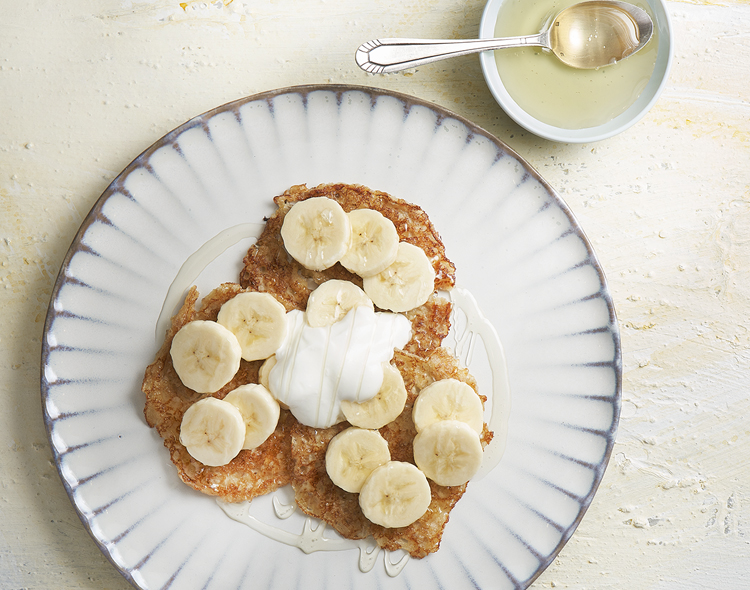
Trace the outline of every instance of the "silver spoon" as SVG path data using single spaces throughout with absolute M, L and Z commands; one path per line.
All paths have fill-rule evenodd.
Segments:
M 539 34 L 514 37 L 474 40 L 439 40 L 386 38 L 366 42 L 357 49 L 355 56 L 357 64 L 366 71 L 374 74 L 389 73 L 456 56 L 485 51 L 512 47 L 535 46 L 550 50 L 564 63 L 574 68 L 593 69 L 613 64 L 639 51 L 651 38 L 653 31 L 653 22 L 644 10 L 630 4 L 614 0 L 593 0 L 573 5 L 557 14 Z

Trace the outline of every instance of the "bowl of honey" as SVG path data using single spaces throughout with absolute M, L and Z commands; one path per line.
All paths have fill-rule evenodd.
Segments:
M 663 0 L 625 0 L 647 11 L 655 26 L 652 37 L 640 51 L 614 64 L 594 69 L 578 69 L 565 65 L 549 50 L 530 46 L 482 52 L 480 62 L 488 87 L 501 108 L 520 126 L 542 138 L 563 143 L 585 143 L 599 141 L 618 134 L 638 122 L 654 105 L 666 83 L 672 60 L 672 29 L 670 19 Z M 582 0 L 488 0 L 480 24 L 480 37 L 484 39 L 536 34 L 550 22 L 559 12 Z

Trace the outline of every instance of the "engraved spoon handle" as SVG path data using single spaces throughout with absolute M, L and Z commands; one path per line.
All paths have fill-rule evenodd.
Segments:
M 548 47 L 548 33 L 544 33 L 524 36 L 478 40 L 438 40 L 389 38 L 372 40 L 360 45 L 355 54 L 355 60 L 362 69 L 372 74 L 389 73 L 452 57 L 484 51 L 511 47 L 532 46 Z

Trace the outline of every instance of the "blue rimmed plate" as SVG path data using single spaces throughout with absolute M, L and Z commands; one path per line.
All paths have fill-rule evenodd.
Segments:
M 455 114 L 415 98 L 372 88 L 324 85 L 288 88 L 260 94 L 222 106 L 182 125 L 142 153 L 113 182 L 90 211 L 64 260 L 50 303 L 43 342 L 41 386 L 45 419 L 58 470 L 72 502 L 99 547 L 128 580 L 142 589 L 171 588 L 351 588 L 525 588 L 548 566 L 577 527 L 599 484 L 612 449 L 620 408 L 621 376 L 620 341 L 613 307 L 597 257 L 568 208 L 538 173 L 502 142 Z M 395 570 L 398 555 L 386 555 L 365 573 L 355 551 L 330 551 L 307 554 L 228 517 L 216 502 L 181 483 L 157 434 L 145 424 L 140 383 L 159 345 L 154 330 L 169 288 L 185 261 L 206 242 L 239 223 L 259 223 L 274 210 L 271 198 L 295 183 L 312 186 L 330 181 L 362 184 L 420 205 L 427 211 L 446 244 L 448 257 L 456 264 L 458 285 L 470 295 L 503 344 L 510 396 L 505 453 L 497 466 L 470 487 L 451 515 L 439 552 Z M 226 281 L 235 278 L 247 242 L 224 254 Z M 465 358 L 482 383 L 488 379 L 480 352 L 472 351 Z M 257 503 L 263 511 L 289 503 L 283 494 Z M 208 286 L 217 284 L 217 274 L 201 277 Z

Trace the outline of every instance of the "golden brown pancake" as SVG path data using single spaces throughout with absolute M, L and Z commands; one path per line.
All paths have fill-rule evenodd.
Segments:
M 348 280 L 362 287 L 362 280 L 338 264 L 322 272 L 307 270 L 287 254 L 280 235 L 283 218 L 295 202 L 311 197 L 324 196 L 334 199 L 347 211 L 359 208 L 369 208 L 379 211 L 393 222 L 401 239 L 423 248 L 436 271 L 435 289 L 449 289 L 455 284 L 455 268 L 448 259 L 438 233 L 422 209 L 381 192 L 356 185 L 332 184 L 308 189 L 302 185 L 293 187 L 273 200 L 279 208 L 267 221 L 265 230 L 246 255 L 238 284 L 225 283 L 204 297 L 199 310 L 195 306 L 199 294 L 191 289 L 183 306 L 173 319 L 164 344 L 146 372 L 142 388 L 146 396 L 145 414 L 147 421 L 161 435 L 182 480 L 196 489 L 229 502 L 248 500 L 291 482 L 299 506 L 305 513 L 323 520 L 345 537 L 357 539 L 372 535 L 381 547 L 392 550 L 404 549 L 417 559 L 437 550 L 451 510 L 464 493 L 466 486 L 442 487 L 431 482 L 432 501 L 426 514 L 407 528 L 387 529 L 367 521 L 359 508 L 358 495 L 343 491 L 332 483 L 325 470 L 325 451 L 331 438 L 350 424 L 345 422 L 326 429 L 314 429 L 301 424 L 287 411 L 282 410 L 278 426 L 269 439 L 253 451 L 244 450 L 228 464 L 220 467 L 208 467 L 192 458 L 179 441 L 179 429 L 183 414 L 191 404 L 206 396 L 195 393 L 181 383 L 172 366 L 169 350 L 174 334 L 189 321 L 201 319 L 215 320 L 222 303 L 243 291 L 264 291 L 273 295 L 288 309 L 305 309 L 309 294 L 318 284 L 334 278 Z M 476 381 L 441 344 L 450 329 L 451 303 L 434 293 L 425 304 L 405 314 L 412 323 L 413 337 L 403 350 L 396 351 L 393 363 L 403 375 L 408 394 L 407 406 L 397 419 L 379 430 L 389 443 L 392 460 L 413 462 L 412 441 L 416 433 L 411 416 L 412 404 L 421 390 L 435 380 L 451 377 L 467 382 L 477 391 Z M 243 383 L 257 383 L 261 360 L 250 363 L 243 360 L 238 373 L 229 384 L 211 396 L 221 398 Z M 488 444 L 492 436 L 485 426 L 481 442 Z
M 144 412 L 148 424 L 160 434 L 181 479 L 190 486 L 206 494 L 218 496 L 229 502 L 238 502 L 268 493 L 290 482 L 290 429 L 295 421 L 288 411 L 282 409 L 276 431 L 262 444 L 254 450 L 243 450 L 228 464 L 216 467 L 207 466 L 193 458 L 179 441 L 179 432 L 183 414 L 191 404 L 209 395 L 199 394 L 183 385 L 173 367 L 169 351 L 173 337 L 181 327 L 193 320 L 216 320 L 221 305 L 244 290 L 237 284 L 225 283 L 204 297 L 199 310 L 195 306 L 198 296 L 197 289 L 191 289 L 184 304 L 174 317 L 163 344 L 154 361 L 146 370 L 142 388 L 146 396 Z M 211 395 L 221 399 L 238 386 L 248 383 L 257 383 L 261 361 L 249 362 L 242 360 L 237 374 L 226 386 Z
M 466 485 L 446 487 L 429 481 L 433 498 L 426 513 L 408 527 L 385 528 L 369 521 L 363 514 L 359 506 L 357 494 L 347 492 L 334 485 L 326 473 L 325 456 L 328 442 L 349 424 L 345 422 L 328 429 L 316 429 L 297 423 L 292 429 L 292 483 L 297 503 L 305 513 L 323 520 L 346 538 L 359 539 L 372 535 L 380 547 L 390 550 L 404 549 L 414 558 L 421 558 L 438 549 L 450 512 L 466 490 Z M 425 357 L 400 351 L 396 353 L 393 363 L 403 375 L 408 395 L 406 405 L 399 417 L 379 430 L 388 443 L 392 460 L 414 463 L 412 445 L 416 432 L 412 418 L 412 406 L 420 391 L 435 380 L 453 378 L 466 382 L 476 390 L 476 382 L 466 368 L 460 368 L 456 359 L 443 348 L 437 348 Z M 484 446 L 490 442 L 492 435 L 485 426 L 481 438 Z
M 288 255 L 284 247 L 280 232 L 285 215 L 296 202 L 310 198 L 323 196 L 336 200 L 346 212 L 360 208 L 370 208 L 378 211 L 393 222 L 401 241 L 409 242 L 423 249 L 433 264 L 436 273 L 435 290 L 449 289 L 455 285 L 455 267 L 445 255 L 445 248 L 437 232 L 425 212 L 419 207 L 359 185 L 331 184 L 308 189 L 303 185 L 294 186 L 273 200 L 279 208 L 267 221 L 265 229 L 257 243 L 250 249 L 244 261 L 245 265 L 240 275 L 240 285 L 256 290 L 272 292 L 279 298 L 287 301 L 299 309 L 303 309 L 310 291 L 316 285 L 333 278 L 348 280 L 362 287 L 362 281 L 358 276 L 349 272 L 339 264 L 320 272 L 308 270 Z

